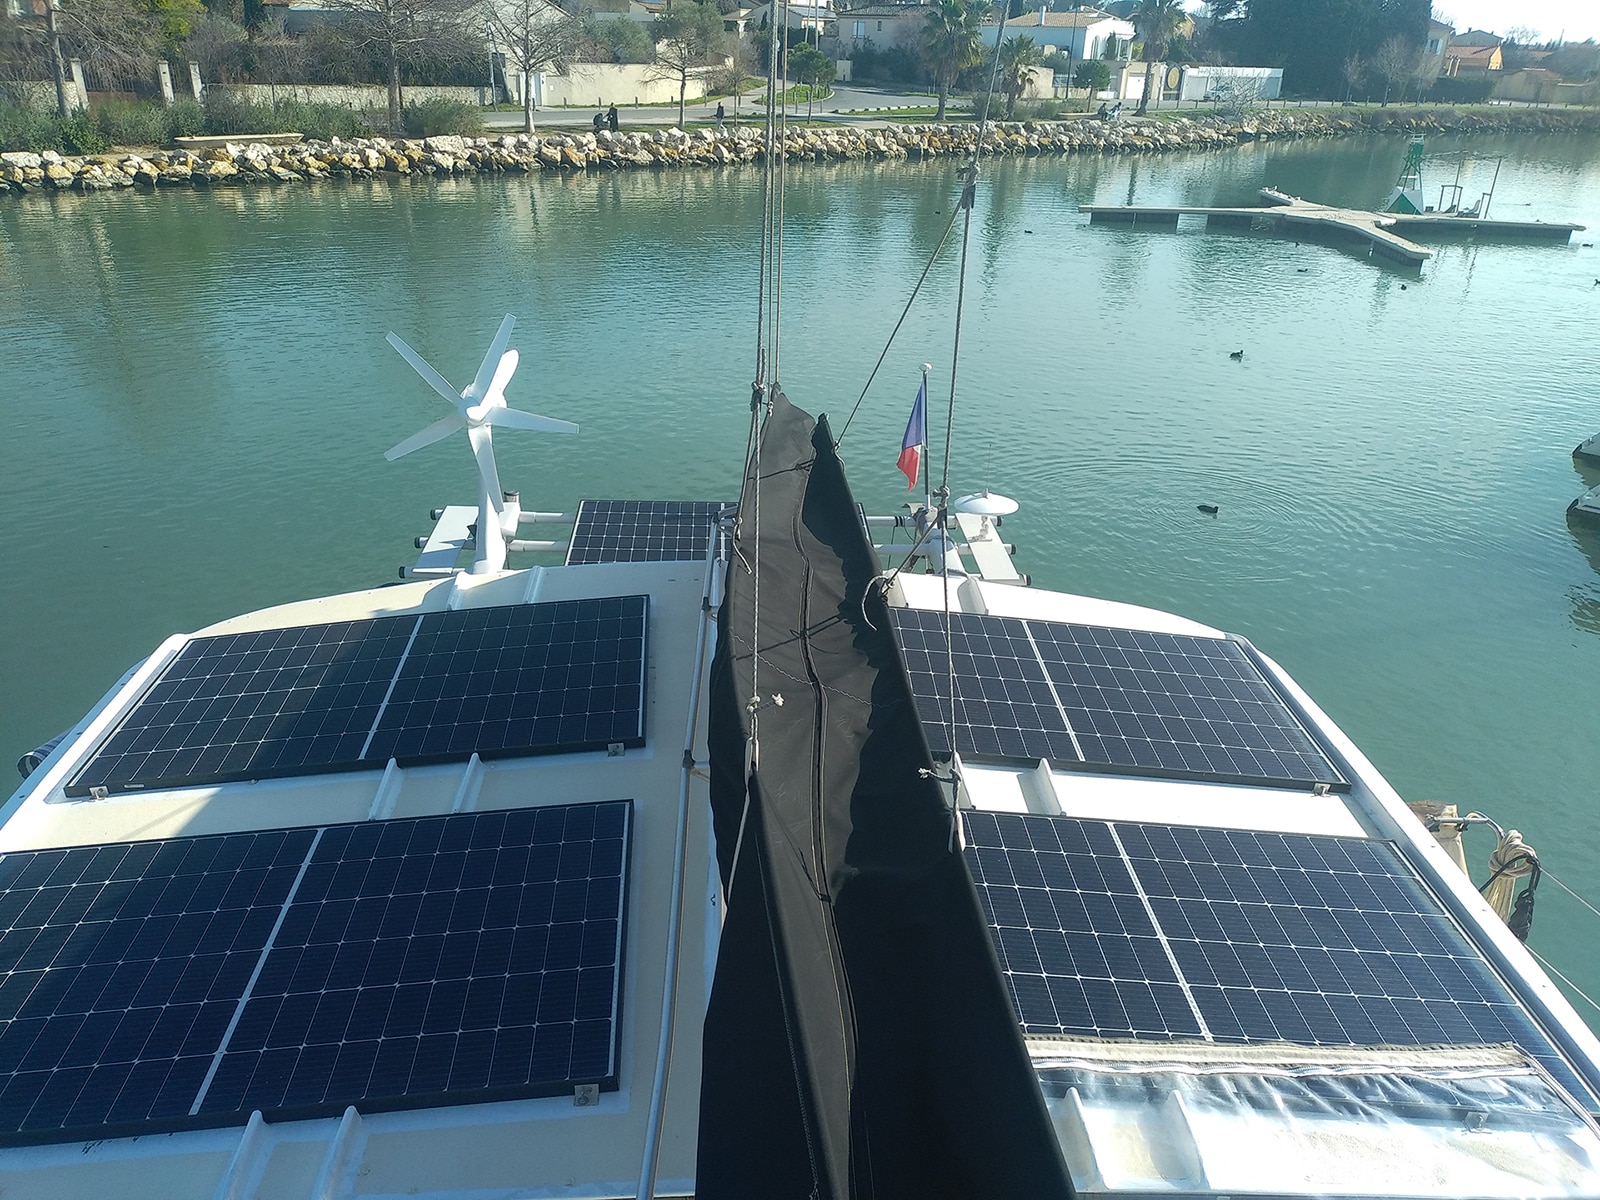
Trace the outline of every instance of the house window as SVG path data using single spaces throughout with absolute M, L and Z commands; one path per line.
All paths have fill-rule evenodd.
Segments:
M 877 32 L 883 32 L 883 23 L 881 20 L 876 23 Z
M 1442 44 L 1441 39 L 1435 38 L 1427 41 L 1427 55 L 1436 56 L 1442 53 Z
M 866 37 L 866 22 L 863 20 L 855 20 L 853 23 L 853 37 L 858 39 Z

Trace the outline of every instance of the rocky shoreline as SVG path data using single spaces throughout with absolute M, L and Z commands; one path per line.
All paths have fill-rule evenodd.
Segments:
M 36 192 L 287 184 L 330 179 L 582 171 L 733 165 L 763 160 L 762 132 L 749 126 L 720 131 L 667 128 L 636 132 L 517 134 L 475 138 L 312 140 L 277 146 L 242 140 L 204 151 L 179 150 L 78 156 L 23 152 L 0 153 L 0 195 Z M 1047 156 L 1088 153 L 1119 154 L 1219 148 L 1252 141 L 1378 133 L 1402 134 L 1487 132 L 1554 133 L 1600 130 L 1600 112 L 1527 109 L 1488 113 L 1449 110 L 1379 110 L 1347 113 L 1341 110 L 1254 113 L 1232 122 L 1218 118 L 1084 120 L 995 124 L 985 133 L 984 155 Z M 970 155 L 977 134 L 974 125 L 910 124 L 879 128 L 832 127 L 791 131 L 784 146 L 789 161 L 921 161 Z

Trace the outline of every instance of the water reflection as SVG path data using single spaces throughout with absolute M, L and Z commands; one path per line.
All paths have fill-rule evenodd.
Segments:
M 1575 627 L 1586 633 L 1600 635 L 1600 591 L 1590 592 L 1574 589 L 1568 594 L 1572 605 L 1572 620 Z M 1595 564 L 1600 570 L 1600 563 Z
M 1600 639 L 1590 637 L 1600 593 L 1600 542 L 1556 517 L 1579 488 L 1560 456 L 1592 427 L 1600 359 L 1593 328 L 1594 251 L 1471 244 L 1446 246 L 1421 285 L 1387 264 L 1266 236 L 1088 226 L 1078 203 L 1245 204 L 1267 183 L 1327 202 L 1375 205 L 1394 184 L 1404 138 L 1254 144 L 1214 154 L 1016 159 L 984 163 L 969 270 L 955 465 L 964 489 L 991 483 L 1024 501 L 1016 522 L 1026 566 L 1042 583 L 1173 609 L 1250 635 L 1298 675 L 1400 785 L 1451 771 L 1455 744 L 1513 746 L 1501 757 L 1550 804 L 1587 802 L 1577 782 L 1600 773 L 1600 748 L 1574 737 L 1559 771 L 1520 745 L 1600 702 Z M 416 517 L 471 490 L 470 462 L 446 447 L 385 465 L 381 452 L 427 420 L 433 401 L 381 339 L 394 328 L 452 378 L 466 378 L 503 313 L 519 316 L 513 403 L 583 424 L 572 443 L 506 438 L 501 472 L 553 509 L 596 493 L 594 455 L 621 464 L 630 495 L 722 495 L 744 445 L 761 200 L 759 167 L 713 170 L 376 181 L 196 194 L 15 197 L 0 208 L 0 393 L 54 397 L 0 438 L 0 488 L 12 513 L 54 512 L 69 493 L 96 522 L 94 546 L 0 581 L 11 636 L 0 645 L 0 677 L 50 680 L 26 706 L 0 690 L 0 744 L 30 745 L 83 712 L 96 689 L 173 629 L 241 609 L 391 577 Z M 805 165 L 787 177 L 783 381 L 801 404 L 847 413 L 953 214 L 959 162 Z M 946 393 L 957 238 L 949 240 L 850 432 L 851 479 L 867 507 L 886 512 L 905 499 L 892 465 L 922 361 L 935 362 L 934 396 Z M 1540 142 L 1502 172 L 1499 197 L 1518 215 L 1593 222 L 1600 209 L 1600 143 Z M 0 526 L 0 559 L 37 562 L 36 522 Z M 1525 694 L 1563 698 L 1506 712 L 1480 702 L 1509 679 Z M 1470 806 L 1495 800 L 1480 772 L 1462 772 L 1451 793 Z M 355 522 L 282 551 L 286 530 L 317 529 L 335 511 Z M 95 602 L 116 578 L 114 614 Z M 1537 832 L 1539 812 L 1507 814 Z

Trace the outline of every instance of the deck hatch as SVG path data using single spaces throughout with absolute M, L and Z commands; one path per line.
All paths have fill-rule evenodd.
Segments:
M 13 854 L 0 858 L 0 967 L 0 1143 L 53 1142 L 243 1122 L 258 1108 L 270 1120 L 336 1114 L 351 1104 L 368 1111 L 567 1093 L 580 1083 L 615 1087 L 620 973 L 631 804 L 609 802 Z
M 1291 786 L 1323 784 L 1342 789 L 1347 783 L 1239 644 L 1222 639 L 951 612 L 957 703 L 957 749 L 962 755 L 1028 759 L 1145 775 Z M 944 612 L 896 607 L 890 611 L 931 751 L 949 753 L 949 685 Z
M 643 500 L 584 500 L 580 505 L 566 560 L 567 565 L 622 562 L 699 561 L 705 559 L 718 513 L 733 506 L 719 502 Z
M 1099 821 L 967 810 L 965 852 L 1021 1024 L 1027 1034 L 1196 1039 L 1225 1043 L 1285 1041 L 1308 1045 L 1349 1046 L 1515 1043 L 1591 1106 L 1594 1101 L 1544 1033 L 1391 844 L 1366 839 Z
M 405 764 L 603 749 L 614 743 L 642 746 L 647 596 L 624 596 L 445 611 L 191 639 L 64 790 L 67 796 L 84 796 L 97 786 L 113 792 L 229 782 L 382 766 L 391 756 Z

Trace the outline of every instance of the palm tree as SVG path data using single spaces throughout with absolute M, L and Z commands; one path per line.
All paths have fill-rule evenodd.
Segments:
M 944 121 L 949 90 L 962 70 L 978 61 L 981 56 L 981 25 L 985 6 L 981 0 L 939 0 L 927 15 L 924 33 L 924 49 L 938 89 L 938 105 L 936 120 Z
M 1039 47 L 1030 37 L 1018 36 L 1004 42 L 999 51 L 1000 57 L 999 68 L 1002 84 L 1007 100 L 1007 120 L 1013 119 L 1016 104 L 1031 82 L 1030 69 L 1040 64 L 1042 55 Z
M 1146 113 L 1151 93 L 1152 77 L 1155 63 L 1164 55 L 1168 44 L 1186 17 L 1180 0 L 1141 0 L 1130 17 L 1144 41 L 1143 56 L 1146 63 L 1143 93 L 1137 111 L 1140 116 Z

